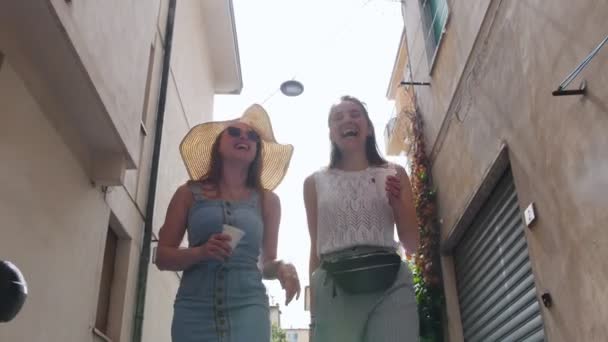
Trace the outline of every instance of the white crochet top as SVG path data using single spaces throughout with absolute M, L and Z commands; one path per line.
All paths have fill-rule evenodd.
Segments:
M 320 255 L 337 251 L 356 246 L 375 246 L 397 248 L 398 244 L 394 239 L 395 220 L 385 190 L 385 179 L 388 174 L 396 175 L 396 167 L 392 164 L 388 167 L 372 167 L 359 171 L 344 171 L 337 169 L 324 169 L 314 174 L 317 198 L 317 253 Z

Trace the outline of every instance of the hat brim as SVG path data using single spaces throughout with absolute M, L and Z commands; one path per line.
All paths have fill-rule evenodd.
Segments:
M 287 173 L 293 152 L 293 146 L 288 144 L 279 144 L 274 137 L 271 123 L 267 113 L 261 106 L 254 104 L 248 108 L 238 121 L 248 125 L 261 136 L 261 151 L 262 165 L 260 177 L 262 188 L 273 191 L 282 181 Z M 200 180 L 208 173 L 211 167 L 211 156 L 213 144 L 219 136 L 234 120 L 203 123 L 193 127 L 186 135 L 180 144 L 180 153 L 190 178 L 194 180 Z

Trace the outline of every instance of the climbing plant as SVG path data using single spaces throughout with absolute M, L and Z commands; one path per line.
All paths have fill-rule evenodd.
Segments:
M 271 329 L 271 342 L 287 342 L 286 335 L 286 334 L 280 327 L 275 324 L 272 324 Z
M 422 117 L 417 110 L 409 110 L 401 114 L 408 116 L 411 124 L 410 137 L 411 146 L 409 155 L 411 168 L 412 187 L 419 226 L 419 234 L 420 238 L 418 250 L 414 260 L 409 264 L 412 270 L 420 323 L 420 342 L 436 342 L 443 341 L 442 320 L 442 312 L 444 304 L 444 300 L 441 275 L 439 241 L 439 226 L 436 213 L 436 192 L 433 188 L 429 171 L 429 160 L 426 155 L 424 138 Z

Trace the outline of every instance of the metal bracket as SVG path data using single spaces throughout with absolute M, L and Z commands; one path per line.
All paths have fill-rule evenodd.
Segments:
M 580 95 L 585 95 L 586 93 L 586 88 L 587 88 L 585 79 L 580 83 L 579 89 L 565 89 L 561 88 L 561 87 L 554 91 L 552 93 L 553 96 L 559 96 Z
M 574 89 L 569 90 L 565 89 L 582 71 L 591 61 L 608 41 L 608 36 L 606 36 L 577 67 L 562 81 L 556 90 L 552 92 L 553 96 L 581 95 L 586 95 L 586 82 L 583 80 L 578 90 Z
M 432 85 L 428 82 L 420 82 L 406 81 L 402 81 L 401 80 L 400 85 L 404 85 L 421 86 L 429 86 Z

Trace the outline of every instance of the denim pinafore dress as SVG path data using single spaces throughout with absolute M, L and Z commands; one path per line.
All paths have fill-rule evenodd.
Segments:
M 227 223 L 244 230 L 245 234 L 231 256 L 226 262 L 212 261 L 204 261 L 192 266 L 183 272 L 174 305 L 174 314 L 171 332 L 173 342 L 268 342 L 270 338 L 270 328 L 268 298 L 265 287 L 262 282 L 262 274 L 257 265 L 262 243 L 264 228 L 261 212 L 260 194 L 254 191 L 248 199 L 240 201 L 227 201 L 205 198 L 199 183 L 193 183 L 189 186 L 194 195 L 195 201 L 189 211 L 187 223 L 188 241 L 190 246 L 200 245 L 208 240 L 211 235 L 222 231 L 222 224 Z

